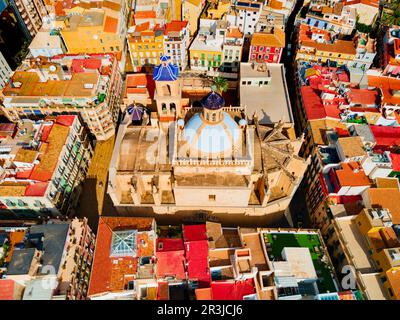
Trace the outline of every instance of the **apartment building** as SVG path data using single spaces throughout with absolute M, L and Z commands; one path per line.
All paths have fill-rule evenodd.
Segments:
M 3 247 L 7 249 L 4 255 L 4 263 L 2 267 L 5 271 L 1 281 L 8 284 L 4 287 L 2 282 L 2 294 L 7 296 L 9 300 L 85 300 L 87 296 L 87 290 L 90 276 L 92 260 L 94 251 L 95 237 L 87 223 L 87 219 L 75 218 L 68 222 L 62 222 L 55 220 L 51 220 L 43 224 L 33 225 L 29 227 L 0 227 L 0 233 Z
M 12 70 L 7 62 L 4 57 L 2 53 L 0 51 L 0 90 L 4 88 L 8 82 L 12 74 Z
M 189 47 L 190 59 L 190 66 L 192 70 L 204 71 L 213 73 L 217 71 L 222 64 L 223 58 L 223 43 L 227 30 L 228 23 L 225 21 L 220 21 L 208 19 L 200 19 L 200 27 L 197 35 Z
M 164 28 L 159 25 L 151 25 L 149 21 L 142 24 L 131 27 L 128 32 L 127 38 L 130 57 L 134 70 L 135 71 L 139 71 L 143 68 L 148 68 L 156 65 L 160 63 L 160 58 L 164 53 Z
M 87 2 L 68 2 L 60 7 L 61 2 L 56 3 L 55 17 L 55 21 L 60 20 L 61 22 L 54 23 L 55 27 L 53 29 L 61 36 L 69 54 L 80 54 L 87 53 L 89 54 L 110 53 L 114 54 L 121 63 L 121 71 L 125 60 L 125 43 L 127 27 L 127 19 L 131 5 L 130 1 L 124 0 L 115 0 L 95 1 L 91 0 Z
M 177 21 L 175 20 L 165 24 L 164 54 L 170 57 L 172 63 L 178 66 L 180 71 L 186 70 L 188 60 L 187 51 L 189 44 L 189 36 L 188 21 Z
M 48 115 L 71 114 L 80 114 L 84 122 L 97 140 L 106 140 L 115 134 L 115 125 L 119 112 L 119 98 L 122 87 L 122 82 L 116 58 L 110 54 L 93 54 L 91 55 L 60 55 L 47 59 L 31 59 L 26 61 L 14 74 L 10 81 L 1 93 L 3 100 L 1 108 L 6 116 L 12 121 L 17 121 L 24 118 L 42 118 Z
M 33 39 L 29 46 L 30 52 L 34 58 L 41 56 L 51 58 L 52 56 L 66 54 L 67 50 L 65 46 L 61 37 L 57 34 L 52 33 L 46 30 L 40 30 Z
M 353 275 L 364 296 L 368 299 L 373 300 L 383 300 L 388 299 L 399 300 L 398 289 L 399 274 L 396 271 L 400 262 L 399 250 L 400 242 L 396 233 L 397 211 L 391 211 L 385 208 L 363 209 L 359 214 L 335 217 L 333 223 L 337 239 L 335 243 L 333 254 L 339 257 L 342 265 L 346 264 L 350 265 L 354 268 Z
M 271 63 L 263 63 L 249 62 L 240 64 L 240 76 L 239 83 L 240 105 L 246 107 L 248 114 L 257 115 L 259 123 L 266 124 L 277 123 L 279 122 L 294 123 L 294 121 L 291 109 L 288 91 L 286 83 L 285 73 L 283 64 Z
M 332 36 L 336 37 L 334 34 L 318 28 L 302 25 L 300 26 L 298 48 L 296 56 L 296 60 L 300 60 L 315 63 L 329 63 L 330 66 L 338 66 L 345 65 L 354 68 L 360 68 L 365 71 L 369 69 L 372 64 L 376 54 L 375 39 L 370 38 L 367 34 L 357 34 L 353 40 L 341 40 L 332 38 Z
M 233 26 L 239 27 L 239 30 L 243 33 L 245 37 L 248 37 L 254 33 L 256 29 L 256 25 L 260 17 L 264 2 L 262 1 L 243 0 L 237 2 L 232 5 L 226 16 L 227 21 Z
M 282 52 L 285 46 L 285 34 L 283 30 L 278 28 L 273 28 L 270 33 L 263 31 L 265 32 L 254 33 L 251 38 L 250 45 L 249 57 L 248 61 L 251 62 L 279 63 L 282 55 Z
M 28 37 L 28 39 L 32 39 L 40 29 L 43 23 L 43 19 L 48 13 L 45 5 L 45 1 L 41 0 L 11 0 L 7 2 L 14 12 L 17 18 L 19 25 L 23 27 L 24 32 Z
M 93 151 L 88 139 L 88 133 L 78 116 L 72 115 L 62 115 L 38 121 L 24 120 L 19 121 L 13 134 L 3 138 L 0 145 L 3 151 L 2 157 L 2 174 L 0 186 L 1 216 L 5 218 L 44 218 L 48 216 L 72 215 L 80 194 L 80 186 L 86 175 Z
M 351 6 L 345 6 L 343 1 L 321 1 L 311 1 L 309 9 L 303 22 L 311 27 L 316 27 L 339 34 L 346 35 L 351 35 L 356 26 L 357 10 Z

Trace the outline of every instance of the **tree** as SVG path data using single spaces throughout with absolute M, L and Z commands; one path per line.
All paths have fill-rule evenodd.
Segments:
M 397 25 L 400 23 L 400 1 L 398 0 L 394 0 L 389 3 L 384 1 L 381 21 L 382 25 L 388 26 Z
M 217 92 L 221 94 L 222 92 L 226 92 L 228 89 L 228 83 L 226 79 L 222 77 L 216 77 L 214 81 L 214 85 L 216 89 Z

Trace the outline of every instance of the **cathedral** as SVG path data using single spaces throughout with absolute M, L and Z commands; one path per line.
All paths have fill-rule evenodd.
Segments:
M 201 211 L 222 220 L 237 217 L 280 215 L 284 214 L 303 176 L 308 163 L 297 155 L 303 141 L 295 138 L 292 124 L 280 122 L 269 126 L 259 124 L 256 116 L 248 115 L 245 107 L 227 106 L 224 99 L 214 88 L 197 103 L 191 103 L 181 97 L 181 83 L 178 70 L 165 56 L 161 58 L 161 64 L 154 69 L 155 93 L 154 97 L 157 111 L 149 112 L 135 105 L 130 106 L 119 128 L 109 172 L 109 182 L 107 191 L 116 207 L 125 213 L 134 213 L 137 207 L 147 208 L 153 214 L 185 214 L 189 216 Z

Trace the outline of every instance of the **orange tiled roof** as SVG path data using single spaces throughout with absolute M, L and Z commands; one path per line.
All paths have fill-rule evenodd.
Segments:
M 165 34 L 167 34 L 170 32 L 179 32 L 183 29 L 188 25 L 188 21 L 182 21 L 174 20 L 169 23 L 165 24 Z
M 365 174 L 361 167 L 360 166 L 357 162 L 350 162 L 346 163 L 341 163 L 342 169 L 336 170 L 336 173 L 341 186 L 369 186 L 371 183 L 369 179 Z M 359 171 L 354 171 L 357 170 Z
M 150 22 L 146 22 L 135 26 L 135 32 L 141 32 L 147 30 L 149 30 L 150 26 Z
M 106 16 L 104 27 L 103 31 L 106 32 L 111 33 L 115 33 L 117 32 L 118 20 L 118 19 L 108 16 Z
M 285 46 L 285 36 L 284 32 L 280 29 L 275 29 L 277 30 L 272 33 L 254 33 L 251 40 L 251 44 L 252 46 L 256 46 L 260 45 L 274 47 L 281 47 L 281 48 Z
M 128 281 L 133 279 L 126 276 L 135 274 L 137 269 L 138 258 L 128 257 L 117 257 L 119 258 L 110 257 L 110 251 L 113 231 L 118 230 L 124 230 L 128 229 L 133 230 L 144 231 L 151 230 L 153 222 L 153 218 L 140 218 L 118 217 L 100 217 L 99 221 L 95 252 L 93 262 L 91 278 L 90 280 L 88 294 L 93 295 L 106 292 L 113 292 L 123 290 Z
M 283 2 L 278 0 L 271 0 L 269 3 L 269 7 L 271 7 L 273 9 L 281 10 L 283 7 Z
M 240 31 L 238 27 L 229 27 L 228 30 L 226 37 L 231 38 L 242 38 L 243 36 L 243 35 Z
M 303 45 L 307 47 L 310 47 L 314 48 L 319 51 L 329 52 L 354 55 L 356 54 L 356 50 L 352 41 L 338 40 L 335 41 L 335 42 L 331 44 L 327 43 L 319 43 L 315 41 L 303 41 L 302 44 Z
M 400 202 L 400 191 L 396 188 L 369 188 L 367 191 L 370 200 L 371 208 L 388 208 L 392 216 L 392 220 L 393 224 L 400 224 L 400 206 L 398 205 Z

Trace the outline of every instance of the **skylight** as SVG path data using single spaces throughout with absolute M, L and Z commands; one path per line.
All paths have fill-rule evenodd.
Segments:
M 131 256 L 135 257 L 137 249 L 137 239 L 136 241 L 137 234 L 137 230 L 126 230 L 122 231 L 117 231 L 113 232 L 110 256 L 115 257 Z

